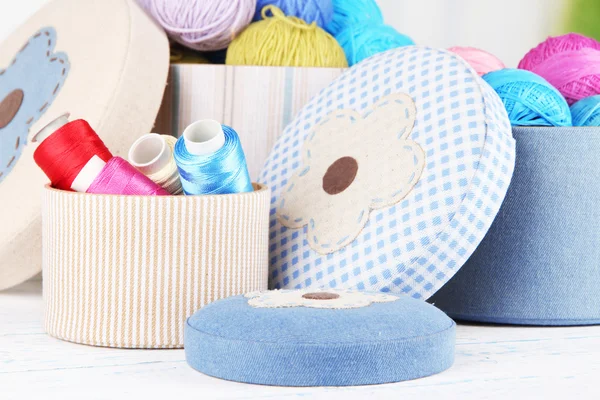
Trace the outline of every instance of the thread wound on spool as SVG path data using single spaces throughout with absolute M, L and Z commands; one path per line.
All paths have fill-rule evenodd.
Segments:
M 409 37 L 400 33 L 390 26 L 382 24 L 376 24 L 362 23 L 348 26 L 336 35 L 336 39 L 342 47 L 346 55 L 349 67 L 367 58 L 379 53 L 399 47 L 414 45 L 414 41 Z
M 600 43 L 593 39 L 574 33 L 561 36 L 549 38 L 526 54 L 519 64 L 519 67 L 536 73 L 544 78 L 559 90 L 570 104 L 587 97 L 600 94 Z
M 145 175 L 151 180 L 173 195 L 177 195 L 183 193 L 178 170 L 174 160 L 173 151 L 177 139 L 169 135 L 147 134 L 136 140 L 130 149 L 128 157 L 131 164 L 139 171 Z
M 333 6 L 333 17 L 331 22 L 327 25 L 326 30 L 336 37 L 341 31 L 350 26 L 367 23 L 376 24 L 383 24 L 383 17 L 380 9 L 374 0 L 332 0 Z
M 224 145 L 212 154 L 202 155 L 194 155 L 187 150 L 184 136 L 180 137 L 175 145 L 174 153 L 177 166 L 180 172 L 183 189 L 185 194 L 190 195 L 213 194 L 223 194 L 247 192 L 254 191 L 249 175 L 245 158 L 238 135 L 232 128 L 222 125 L 222 130 L 225 138 Z
M 336 40 L 329 34 L 314 23 L 308 24 L 297 17 L 286 17 L 281 10 L 273 5 L 269 5 L 262 9 L 263 20 L 249 25 L 231 44 L 227 53 L 226 64 L 233 65 L 286 66 L 321 67 L 331 67 L 342 68 L 348 66 L 344 52 Z
M 314 22 L 319 26 L 323 28 L 332 21 L 333 15 L 333 5 L 332 0 L 258 0 L 254 17 L 254 21 L 262 20 L 262 9 L 268 5 L 273 5 L 281 9 L 284 14 L 288 16 L 293 16 L 301 19 L 310 24 L 310 23 Z
M 447 49 L 463 58 L 481 77 L 487 73 L 507 68 L 502 61 L 492 54 L 483 50 L 471 47 L 461 47 L 458 46 Z
M 113 157 L 108 161 L 98 177 L 94 181 L 87 191 L 87 193 L 100 194 L 127 195 L 139 195 L 143 196 L 160 195 L 169 195 L 169 193 L 137 170 L 125 160 L 119 157 Z
M 53 187 L 62 190 L 70 190 L 76 177 L 93 156 L 97 156 L 102 160 L 106 162 L 111 159 L 112 155 L 97 134 L 86 121 L 79 119 L 62 126 L 43 141 L 34 152 L 34 161 L 44 172 L 50 180 Z
M 200 51 L 211 51 L 225 49 L 236 36 L 250 23 L 255 12 L 256 0 L 209 0 L 197 1 L 149 0 L 137 0 L 164 29 L 170 38 L 187 47 Z
M 513 69 L 504 69 L 486 74 L 483 78 L 497 93 L 503 102 L 513 126 L 571 126 L 571 115 L 568 104 L 559 92 L 543 78 L 529 71 Z
M 580 100 L 571 106 L 571 110 L 573 126 L 600 126 L 600 95 L 596 95 Z

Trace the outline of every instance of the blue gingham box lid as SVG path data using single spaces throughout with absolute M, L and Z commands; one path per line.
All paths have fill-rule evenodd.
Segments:
M 275 288 L 338 288 L 403 293 L 418 298 L 428 298 L 450 279 L 466 261 L 486 234 L 504 198 L 514 170 L 515 145 L 506 111 L 497 95 L 464 60 L 448 51 L 421 47 L 403 47 L 374 56 L 348 70 L 310 101 L 287 127 L 275 146 L 263 169 L 260 180 L 272 188 L 270 231 L 270 287 Z

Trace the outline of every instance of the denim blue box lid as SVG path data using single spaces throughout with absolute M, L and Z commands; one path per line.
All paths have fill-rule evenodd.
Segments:
M 466 261 L 486 234 L 504 198 L 514 170 L 515 146 L 508 118 L 502 103 L 496 94 L 463 59 L 444 50 L 411 46 L 395 49 L 372 57 L 348 70 L 310 101 L 283 132 L 264 167 L 259 180 L 272 188 L 270 231 L 270 280 L 272 288 L 339 288 L 401 293 L 426 300 L 449 280 Z
M 371 292 L 334 290 L 325 291 L 283 290 L 257 292 L 217 301 L 208 305 L 189 318 L 185 326 L 184 343 L 187 362 L 194 368 L 208 375 L 233 381 L 282 386 L 342 386 L 387 383 L 419 378 L 444 371 L 452 365 L 454 359 L 455 323 L 433 305 L 409 297 Z

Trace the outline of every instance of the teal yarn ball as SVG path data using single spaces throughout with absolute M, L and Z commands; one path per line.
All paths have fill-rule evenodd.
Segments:
M 350 26 L 366 23 L 379 24 L 383 24 L 383 17 L 380 9 L 374 0 L 332 0 L 333 6 L 333 16 L 332 20 L 326 27 L 327 31 L 334 36 L 337 36 L 341 31 Z
M 262 9 L 268 5 L 274 5 L 281 9 L 286 16 L 293 16 L 301 19 L 310 24 L 314 22 L 319 26 L 323 28 L 327 26 L 332 21 L 333 15 L 333 5 L 332 0 L 257 0 L 256 12 L 253 20 L 258 21 L 262 20 Z
M 483 79 L 495 90 L 505 105 L 512 126 L 571 126 L 572 122 L 569 106 L 561 93 L 543 78 L 533 72 L 517 69 L 503 69 L 483 75 Z
M 363 23 L 349 26 L 342 30 L 335 38 L 344 50 L 349 66 L 352 66 L 367 58 L 379 53 L 399 47 L 413 45 L 416 43 L 409 37 L 400 33 L 390 26 L 382 24 L 367 24 Z
M 600 95 L 593 96 L 582 99 L 572 105 L 571 110 L 573 126 L 591 126 L 600 127 Z

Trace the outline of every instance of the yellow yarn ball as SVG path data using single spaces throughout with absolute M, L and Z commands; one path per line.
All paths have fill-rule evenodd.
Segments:
M 333 37 L 314 23 L 308 24 L 301 19 L 285 15 L 280 9 L 272 5 L 268 5 L 262 9 L 263 20 L 251 24 L 236 38 L 232 42 L 227 50 L 226 64 L 233 65 L 286 66 L 311 67 L 335 67 L 340 68 L 348 66 L 344 51 Z M 270 12 L 271 16 L 266 16 Z

